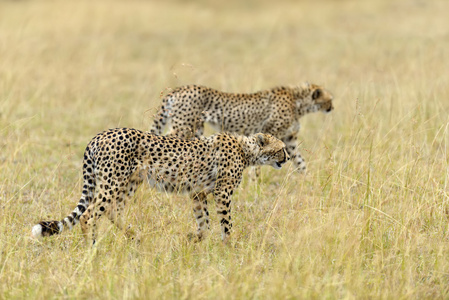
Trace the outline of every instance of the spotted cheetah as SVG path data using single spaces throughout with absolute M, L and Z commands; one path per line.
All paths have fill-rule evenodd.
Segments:
M 279 87 L 248 94 L 239 94 L 222 92 L 208 87 L 193 85 L 178 87 L 164 97 L 161 106 L 156 115 L 150 132 L 160 135 L 166 126 L 171 125 L 167 135 L 175 135 L 185 138 L 202 136 L 205 121 L 218 131 L 232 132 L 247 135 L 259 132 L 268 133 L 282 140 L 287 145 L 287 151 L 294 163 L 296 171 L 305 172 L 306 164 L 298 149 L 297 138 L 300 126 L 299 119 L 306 114 L 318 111 L 329 113 L 334 109 L 332 102 L 333 98 L 332 94 L 324 88 L 314 84 L 304 83 L 296 87 Z
M 206 197 L 212 192 L 216 201 L 217 211 L 221 226 L 221 237 L 224 243 L 229 238 L 231 226 L 231 196 L 241 181 L 244 168 L 254 165 L 270 165 L 278 170 L 289 158 L 284 143 L 271 135 L 259 133 L 249 136 L 241 136 L 225 133 L 188 141 L 175 137 L 164 137 L 134 129 L 120 128 L 105 131 L 95 136 L 88 145 L 84 153 L 82 194 L 78 204 L 71 214 L 60 221 L 43 221 L 33 227 L 32 235 L 37 238 L 61 233 L 65 229 L 72 229 L 79 221 L 87 241 L 89 231 L 94 244 L 96 239 L 96 221 L 105 214 L 116 225 L 127 233 L 124 227 L 122 214 L 128 197 L 132 197 L 137 187 L 145 180 L 152 186 L 169 192 L 188 192 L 193 200 L 193 209 L 197 224 L 197 230 L 193 237 L 198 240 L 202 239 L 209 228 L 209 216 Z

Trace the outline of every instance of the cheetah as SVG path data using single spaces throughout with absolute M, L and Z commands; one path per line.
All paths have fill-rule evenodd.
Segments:
M 253 134 L 259 132 L 268 133 L 282 140 L 286 145 L 287 151 L 295 165 L 295 169 L 301 173 L 306 171 L 306 164 L 298 149 L 297 136 L 300 128 L 299 119 L 306 114 L 318 111 L 329 113 L 334 109 L 332 102 L 334 97 L 329 91 L 315 84 L 304 83 L 295 87 L 278 87 L 267 90 L 246 94 L 226 93 L 205 86 L 189 85 L 176 88 L 162 99 L 162 104 L 157 113 L 150 131 L 158 135 L 162 134 L 165 127 L 169 127 L 168 135 L 176 135 L 184 138 L 197 137 L 203 135 L 204 123 L 208 123 L 217 131 L 232 132 L 245 135 Z
M 158 136 L 151 133 L 129 128 L 119 128 L 105 131 L 95 136 L 87 146 L 84 153 L 82 194 L 78 204 L 71 214 L 60 221 L 42 221 L 32 228 L 32 237 L 39 238 L 61 233 L 64 229 L 71 229 L 80 221 L 82 231 L 88 243 L 90 232 L 92 243 L 95 243 L 97 234 L 96 223 L 99 218 L 104 215 L 126 234 L 131 233 L 124 227 L 123 212 L 128 198 L 132 197 L 138 186 L 145 180 L 153 187 L 170 192 L 184 192 L 190 194 L 193 201 L 193 210 L 197 225 L 196 233 L 189 235 L 196 240 L 202 240 L 210 226 L 207 205 L 207 194 L 213 194 L 216 201 L 217 212 L 221 226 L 221 237 L 225 244 L 229 237 L 232 226 L 231 219 L 231 197 L 241 181 L 243 171 L 247 166 L 262 165 L 269 165 L 279 170 L 289 159 L 285 144 L 271 135 L 259 133 L 248 136 L 242 136 L 226 133 L 220 133 L 210 136 L 188 141 L 175 137 Z

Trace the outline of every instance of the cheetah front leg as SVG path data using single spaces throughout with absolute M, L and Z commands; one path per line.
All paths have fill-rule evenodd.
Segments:
M 205 237 L 206 233 L 210 228 L 209 213 L 207 207 L 207 195 L 204 193 L 200 193 L 192 195 L 193 203 L 193 210 L 194 214 L 197 224 L 197 230 L 196 234 L 188 234 L 189 239 L 194 239 L 198 241 L 202 240 Z
M 286 150 L 295 166 L 295 170 L 300 173 L 305 173 L 306 169 L 306 163 L 298 149 L 297 136 L 297 132 L 293 132 L 285 136 L 282 140 L 286 145 Z
M 259 177 L 260 179 L 261 173 L 261 167 L 259 166 L 252 166 L 251 168 L 250 166 L 248 173 L 248 177 L 249 177 L 251 181 L 256 181 Z

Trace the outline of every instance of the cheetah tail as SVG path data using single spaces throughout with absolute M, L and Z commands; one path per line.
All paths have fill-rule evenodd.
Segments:
M 65 229 L 71 230 L 79 221 L 80 217 L 86 209 L 86 204 L 81 200 L 75 209 L 71 212 L 72 213 L 60 221 L 52 220 L 54 221 L 41 221 L 40 223 L 32 227 L 32 236 L 37 239 L 41 239 L 43 237 L 50 236 L 55 234 L 59 234 Z
M 61 233 L 65 228 L 70 230 L 78 223 L 81 216 L 86 210 L 92 200 L 93 194 L 95 190 L 95 182 L 92 178 L 92 174 L 84 173 L 84 184 L 82 194 L 77 206 L 75 208 L 69 215 L 60 221 L 42 221 L 38 224 L 33 226 L 33 229 L 31 230 L 31 234 L 34 238 L 39 239 L 43 237 Z M 85 162 L 89 162 L 90 158 L 89 153 L 86 153 L 84 159 Z
M 164 97 L 162 101 L 162 104 L 154 118 L 153 124 L 151 129 L 150 131 L 152 134 L 161 135 L 168 121 L 171 117 L 172 116 L 172 112 L 173 104 L 176 99 L 176 98 L 173 91 Z
M 79 221 L 80 217 L 86 209 L 86 205 L 80 202 L 76 208 L 72 212 L 72 213 L 60 221 L 42 221 L 38 224 L 33 226 L 33 229 L 31 230 L 31 234 L 34 238 L 39 239 L 45 236 L 50 236 L 55 234 L 59 234 L 66 229 L 71 230 Z
M 61 233 L 65 229 L 71 230 L 79 221 L 80 216 L 85 212 L 89 205 L 93 200 L 96 184 L 94 172 L 91 170 L 95 168 L 95 161 L 93 156 L 90 152 L 90 142 L 84 154 L 83 167 L 83 181 L 82 194 L 78 203 L 74 210 L 66 217 L 59 221 L 54 220 L 52 221 L 40 221 L 38 225 L 33 226 L 31 235 L 36 239 L 40 239 L 43 237 Z

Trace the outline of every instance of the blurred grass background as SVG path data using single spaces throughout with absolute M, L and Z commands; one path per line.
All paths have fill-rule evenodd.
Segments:
M 355 1 L 351 0 L 290 1 L 0 1 L 0 299 L 106 298 L 117 299 L 153 298 L 275 299 L 296 298 L 449 298 L 448 200 L 449 86 L 449 1 L 440 0 Z M 279 171 L 264 167 L 261 180 L 255 184 L 245 177 L 233 202 L 234 233 L 231 247 L 221 245 L 216 217 L 212 212 L 212 233 L 206 241 L 192 246 L 185 237 L 195 226 L 188 196 L 167 195 L 142 186 L 129 208 L 128 219 L 144 238 L 140 244 L 127 241 L 120 232 L 105 222 L 97 249 L 85 249 L 79 228 L 39 243 L 29 239 L 31 227 L 41 219 L 62 218 L 74 208 L 80 195 L 82 153 L 89 139 L 104 129 L 122 126 L 148 129 L 163 92 L 178 85 L 196 83 L 231 92 L 248 92 L 305 81 L 320 84 L 335 93 L 334 113 L 308 115 L 302 120 L 301 147 L 309 167 L 307 176 L 296 175 L 287 167 Z

